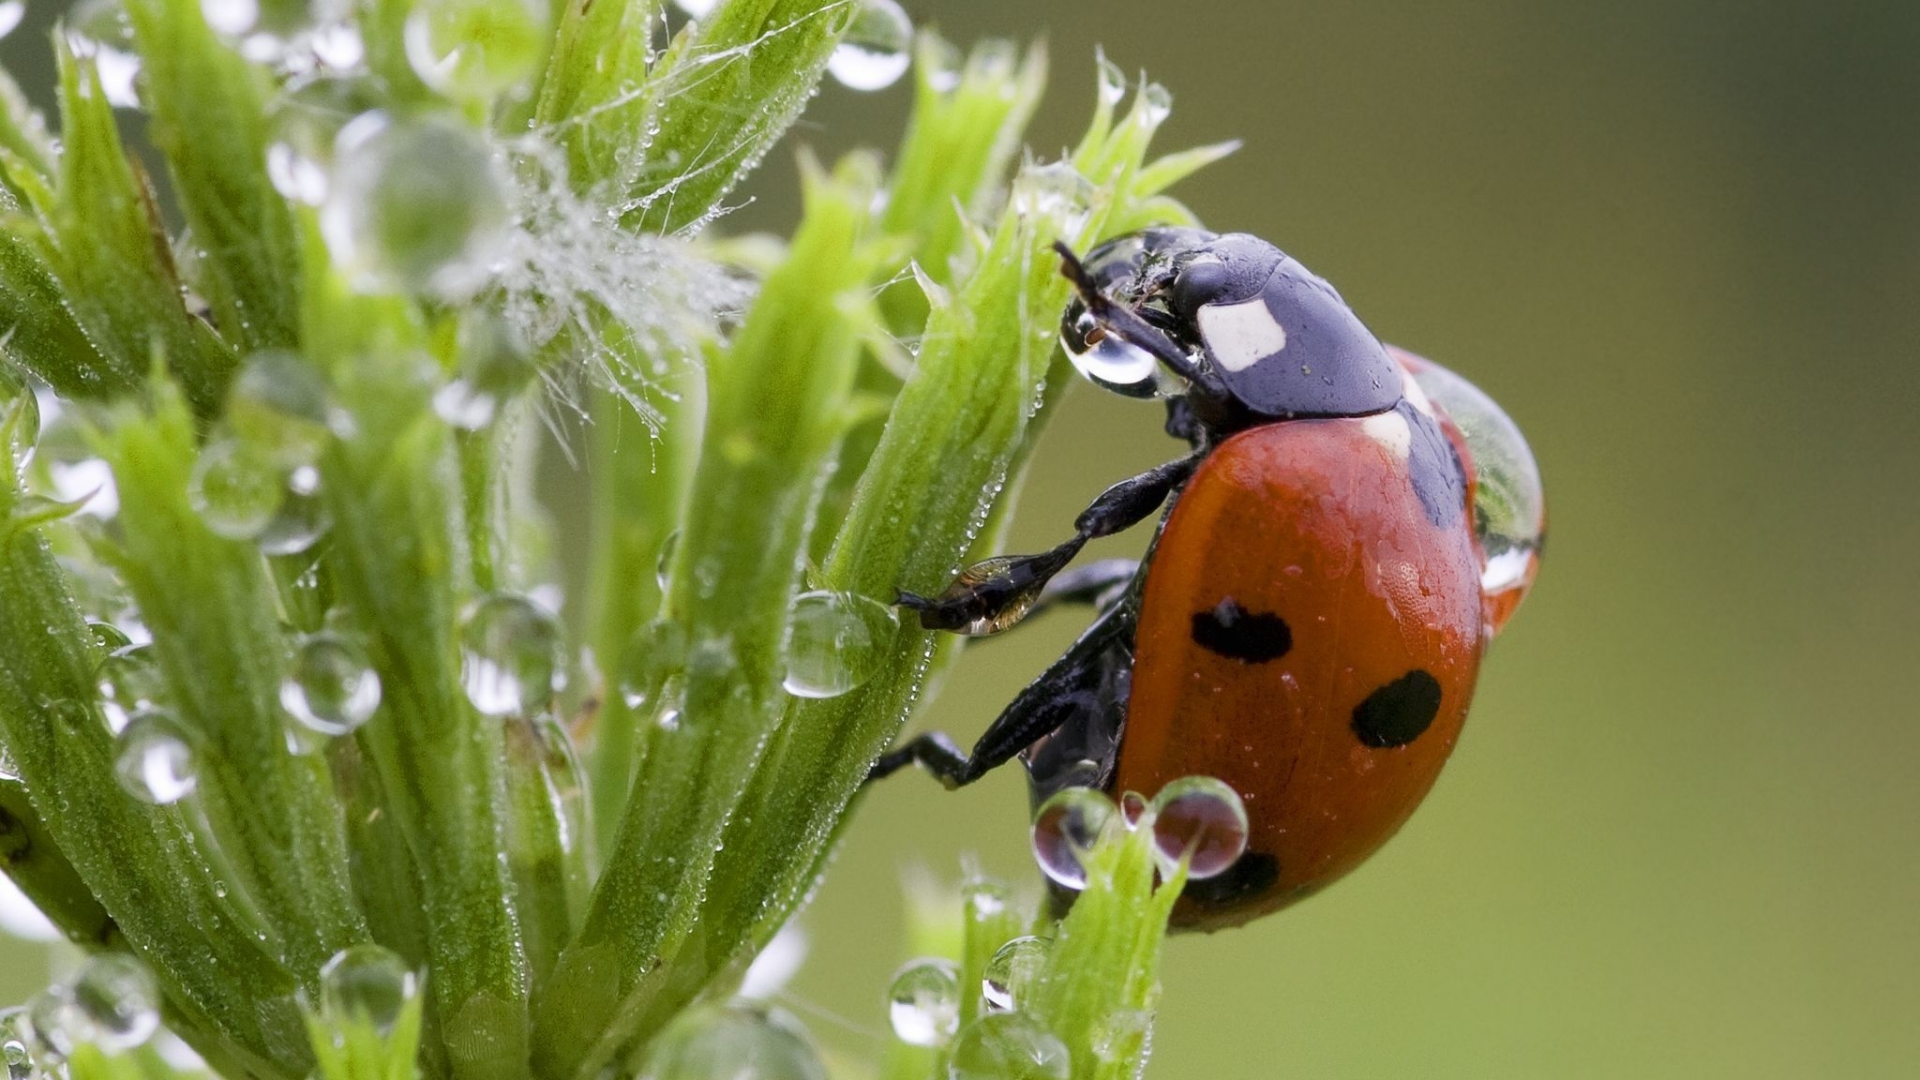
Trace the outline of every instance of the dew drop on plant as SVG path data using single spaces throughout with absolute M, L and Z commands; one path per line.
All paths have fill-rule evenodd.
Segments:
M 260 17 L 260 0 L 201 0 L 200 4 L 202 15 L 209 28 L 220 34 L 230 37 L 238 37 L 253 29 Z
M 169 805 L 192 793 L 197 785 L 197 766 L 193 735 L 172 712 L 159 708 L 149 708 L 132 715 L 116 738 L 116 773 L 124 789 L 136 799 L 154 805 Z
M 250 445 L 232 437 L 219 437 L 206 444 L 199 454 L 189 480 L 188 497 L 191 506 L 213 533 L 231 540 L 251 540 L 263 533 L 285 500 L 285 487 L 280 469 Z
M 975 877 L 964 882 L 961 888 L 963 905 L 966 920 L 969 925 L 978 925 L 1002 915 L 1012 904 L 1011 892 L 1003 882 L 983 877 Z
M 319 634 L 304 640 L 296 649 L 286 678 L 280 688 L 280 704 L 303 726 L 324 736 L 346 735 L 361 726 L 373 715 L 381 699 L 381 681 L 363 651 L 346 638 L 332 634 Z
M 1128 830 L 1138 829 L 1150 805 L 1148 800 L 1138 792 L 1128 791 L 1122 794 L 1119 805 L 1122 820 Z
M 961 1031 L 951 1047 L 948 1070 L 949 1080 L 1067 1080 L 1071 1075 L 1071 1055 L 1064 1043 L 1031 1017 L 1021 1013 L 994 1013 L 980 1017 Z
M 1473 384 L 1450 370 L 1397 348 L 1392 353 L 1412 375 L 1416 386 L 1465 438 L 1476 475 L 1472 511 L 1483 560 L 1481 582 L 1487 625 L 1497 634 L 1518 608 L 1537 574 L 1545 530 L 1546 507 L 1542 482 L 1535 457 L 1518 427 L 1499 405 Z
M 338 1029 L 353 1024 L 368 1024 L 383 1036 L 391 1033 L 408 1005 L 419 992 L 419 978 L 403 958 L 388 948 L 376 944 L 364 943 L 351 946 L 334 955 L 321 969 L 321 1015 Z
M 1069 310 L 1070 322 L 1064 325 L 1061 340 L 1069 360 L 1084 377 L 1098 386 L 1126 396 L 1141 397 L 1163 396 L 1165 389 L 1158 360 L 1146 350 L 1133 345 L 1097 326 L 1094 317 L 1076 302 Z
M 845 592 L 818 590 L 799 594 L 793 601 L 784 686 L 789 693 L 801 698 L 830 698 L 845 694 L 865 682 L 879 666 L 897 630 L 897 619 L 892 609 L 871 598 Z
M 563 637 L 556 619 L 523 596 L 497 592 L 476 601 L 467 612 L 461 635 L 463 655 L 463 683 L 466 696 L 478 711 L 489 716 L 528 715 L 544 707 L 550 699 L 563 666 Z
M 990 1010 L 1011 1011 L 1019 1009 L 1025 996 L 1037 983 L 1044 971 L 1050 945 L 1045 939 L 1029 935 L 1012 939 L 1001 946 L 988 961 L 984 969 L 981 988 L 983 999 Z
M 41 414 L 37 395 L 32 387 L 16 381 L 10 374 L 0 370 L 0 394 L 6 394 L 8 399 L 0 410 L 0 429 L 4 429 L 9 446 L 10 458 L 16 471 L 25 469 L 33 458 L 41 426 Z
M 30 1080 L 37 1072 L 30 1037 L 30 1028 L 26 1009 L 22 1007 L 0 1010 L 0 1066 L 4 1066 L 5 1072 L 1 1080 Z
M 4 39 L 17 27 L 24 17 L 26 10 L 25 0 L 7 0 L 0 3 L 0 39 Z
M 1166 785 L 1152 802 L 1154 854 L 1164 873 L 1171 874 L 1184 858 L 1188 860 L 1188 878 L 1198 880 L 1215 877 L 1231 867 L 1246 850 L 1249 837 L 1249 822 L 1241 797 L 1229 785 L 1212 777 L 1194 776 L 1178 779 Z
M 526 0 L 418 0 L 403 27 L 406 59 L 423 82 L 443 95 L 462 101 L 487 102 L 512 88 L 532 73 L 542 58 L 547 41 L 546 7 Z
M 264 554 L 275 556 L 298 554 L 311 548 L 331 527 L 331 516 L 319 491 L 320 474 L 313 465 L 296 467 L 285 475 L 285 495 L 278 511 L 257 538 L 257 545 Z
M 394 119 L 379 111 L 361 115 L 341 130 L 336 146 L 334 174 L 321 216 L 322 230 L 334 260 L 350 272 L 358 288 L 395 288 L 452 295 L 468 292 L 485 280 L 485 263 L 508 229 L 507 187 L 489 148 L 478 133 L 447 121 Z
M 784 1014 L 740 1001 L 720 1005 L 699 1007 L 682 1014 L 651 1044 L 639 1074 L 640 1080 L 826 1080 L 827 1072 L 799 1025 Z
M 152 645 L 127 644 L 113 649 L 102 660 L 96 671 L 96 681 L 100 695 L 102 711 L 111 731 L 122 732 L 136 713 L 152 707 L 162 694 L 163 678 Z
M 516 330 L 497 314 L 479 311 L 463 321 L 457 341 L 458 367 L 455 378 L 437 390 L 432 402 L 437 415 L 452 426 L 465 430 L 479 430 L 494 422 L 503 404 L 528 385 L 535 373 L 533 358 Z
M 286 142 L 275 142 L 268 147 L 266 160 L 267 174 L 272 185 L 282 196 L 304 205 L 317 206 L 324 202 L 328 186 L 328 177 L 325 167 L 315 160 L 303 154 L 293 144 Z
M 1149 1010 L 1118 1008 L 1103 1015 L 1095 1024 L 1090 1042 L 1090 1048 L 1097 1059 L 1103 1062 L 1119 1062 L 1143 1059 L 1150 1041 L 1153 1016 Z
M 719 0 L 674 0 L 675 6 L 688 16 L 696 19 L 705 17 L 718 6 Z
M 890 86 L 902 76 L 909 66 L 913 32 L 911 19 L 895 0 L 860 0 L 846 31 L 828 59 L 828 72 L 842 85 L 858 91 L 874 91 Z
M 621 660 L 618 687 L 624 704 L 635 713 L 660 705 L 667 682 L 685 669 L 687 658 L 687 637 L 684 627 L 677 622 L 663 619 L 653 621 L 637 629 L 628 644 Z
M 68 45 L 74 56 L 90 58 L 97 72 L 102 92 L 110 105 L 123 108 L 137 108 L 139 103 L 135 87 L 141 64 L 135 49 L 130 21 L 118 0 L 82 0 L 67 13 L 63 21 Z
M 1083 859 L 1118 815 L 1118 809 L 1103 794 L 1090 788 L 1076 786 L 1063 789 L 1048 799 L 1036 813 L 1031 832 L 1032 851 L 1043 873 L 1054 883 L 1073 890 L 1083 889 L 1088 881 Z
M 656 582 L 662 593 L 667 592 L 670 585 L 673 560 L 682 534 L 677 529 L 670 532 L 661 542 L 656 564 Z
M 1073 166 L 1063 161 L 1023 169 L 1013 182 L 1010 195 L 1012 207 L 1018 213 L 1039 223 L 1041 218 L 1046 220 L 1043 230 L 1070 237 L 1077 236 L 1086 223 L 1095 194 L 1094 186 Z
M 955 964 L 946 958 L 922 958 L 909 962 L 895 973 L 888 994 L 890 1025 L 897 1039 L 914 1046 L 936 1046 L 945 1044 L 957 1030 L 961 1006 L 960 980 Z
M 159 1028 L 159 989 L 147 968 L 132 957 L 119 954 L 104 954 L 88 959 L 73 977 L 66 989 L 65 1028 L 73 1041 L 90 1043 L 109 1053 L 119 1053 L 145 1044 Z
M 1099 100 L 1107 106 L 1115 105 L 1124 97 L 1129 82 L 1123 70 L 1102 51 L 1098 51 L 1096 56 L 1098 85 L 1097 89 Z
M 1142 91 L 1142 104 L 1144 117 L 1149 127 L 1156 127 L 1165 121 L 1172 111 L 1172 94 L 1166 87 L 1157 83 L 1150 83 Z

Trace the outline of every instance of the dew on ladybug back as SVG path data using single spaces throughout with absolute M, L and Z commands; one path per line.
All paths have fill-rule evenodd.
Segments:
M 1537 462 L 1517 425 L 1489 396 L 1456 373 L 1415 355 L 1394 348 L 1394 356 L 1410 371 L 1418 387 L 1460 431 L 1471 455 L 1475 477 L 1473 516 L 1482 557 L 1482 587 L 1488 624 L 1497 634 L 1524 598 L 1537 573 L 1545 530 L 1545 498 Z

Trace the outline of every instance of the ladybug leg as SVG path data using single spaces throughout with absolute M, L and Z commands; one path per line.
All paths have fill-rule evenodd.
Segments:
M 1140 570 L 1140 560 L 1116 558 L 1100 560 L 1091 564 L 1062 572 L 1047 583 L 1029 614 L 1060 605 L 1089 605 L 1104 613 L 1124 597 L 1126 587 Z
M 1070 281 L 1097 325 L 1128 343 L 1147 352 L 1206 396 L 1215 400 L 1227 400 L 1230 396 L 1214 374 L 1199 365 L 1173 340 L 1163 331 L 1155 327 L 1130 308 L 1107 297 L 1079 259 L 1064 242 L 1056 241 L 1053 247 L 1062 259 L 1061 274 Z
M 942 594 L 932 598 L 901 590 L 895 603 L 918 612 L 922 628 L 952 631 L 975 636 L 1001 632 L 1024 618 L 1040 600 L 1049 580 L 1066 567 L 1087 541 L 1119 532 L 1152 515 L 1195 470 L 1202 456 L 1195 453 L 1113 485 L 1095 499 L 1076 520 L 1076 535 L 1054 548 L 1036 555 L 996 557 L 976 563 L 962 571 Z

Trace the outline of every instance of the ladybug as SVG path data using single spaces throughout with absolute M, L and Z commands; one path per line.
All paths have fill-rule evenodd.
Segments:
M 1392 836 L 1430 789 L 1459 736 L 1484 650 L 1533 581 L 1545 532 L 1539 473 L 1518 429 L 1484 394 L 1444 368 L 1379 342 L 1330 285 L 1270 243 L 1250 235 L 1159 228 L 1109 241 L 1082 259 L 1056 244 L 1077 295 L 1063 316 L 1062 341 L 1073 363 L 1094 382 L 1119 393 L 1167 400 L 1167 432 L 1191 445 L 1188 455 L 1108 488 L 1078 518 L 1073 538 L 1042 554 L 994 558 L 965 569 L 941 595 L 899 594 L 925 627 L 974 635 L 1004 631 L 1040 606 L 1091 602 L 1099 614 L 1078 641 L 1005 709 L 968 754 L 939 732 L 920 735 L 875 762 L 874 778 L 916 762 L 955 788 L 1018 756 L 1026 767 L 1035 806 L 1069 786 L 1148 795 L 1189 774 L 1218 777 L 1241 795 L 1250 823 L 1247 851 L 1221 875 L 1187 883 L 1173 925 L 1208 930 L 1236 925 L 1304 898 L 1351 870 Z M 1170 501 L 1147 557 L 1065 569 L 1086 542 L 1142 521 Z

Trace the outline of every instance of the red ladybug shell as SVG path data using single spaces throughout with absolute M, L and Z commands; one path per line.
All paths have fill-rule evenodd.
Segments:
M 1240 792 L 1252 825 L 1247 854 L 1219 879 L 1191 882 L 1172 920 L 1176 926 L 1211 930 L 1236 925 L 1301 899 L 1355 867 L 1394 834 L 1431 787 L 1456 741 L 1467 712 L 1485 639 L 1478 559 L 1467 503 L 1467 475 L 1450 438 L 1428 413 L 1405 404 L 1367 417 L 1293 420 L 1251 428 L 1226 440 L 1207 457 L 1178 499 L 1152 557 L 1136 634 L 1130 701 L 1113 789 L 1152 794 L 1177 777 L 1216 776 Z

